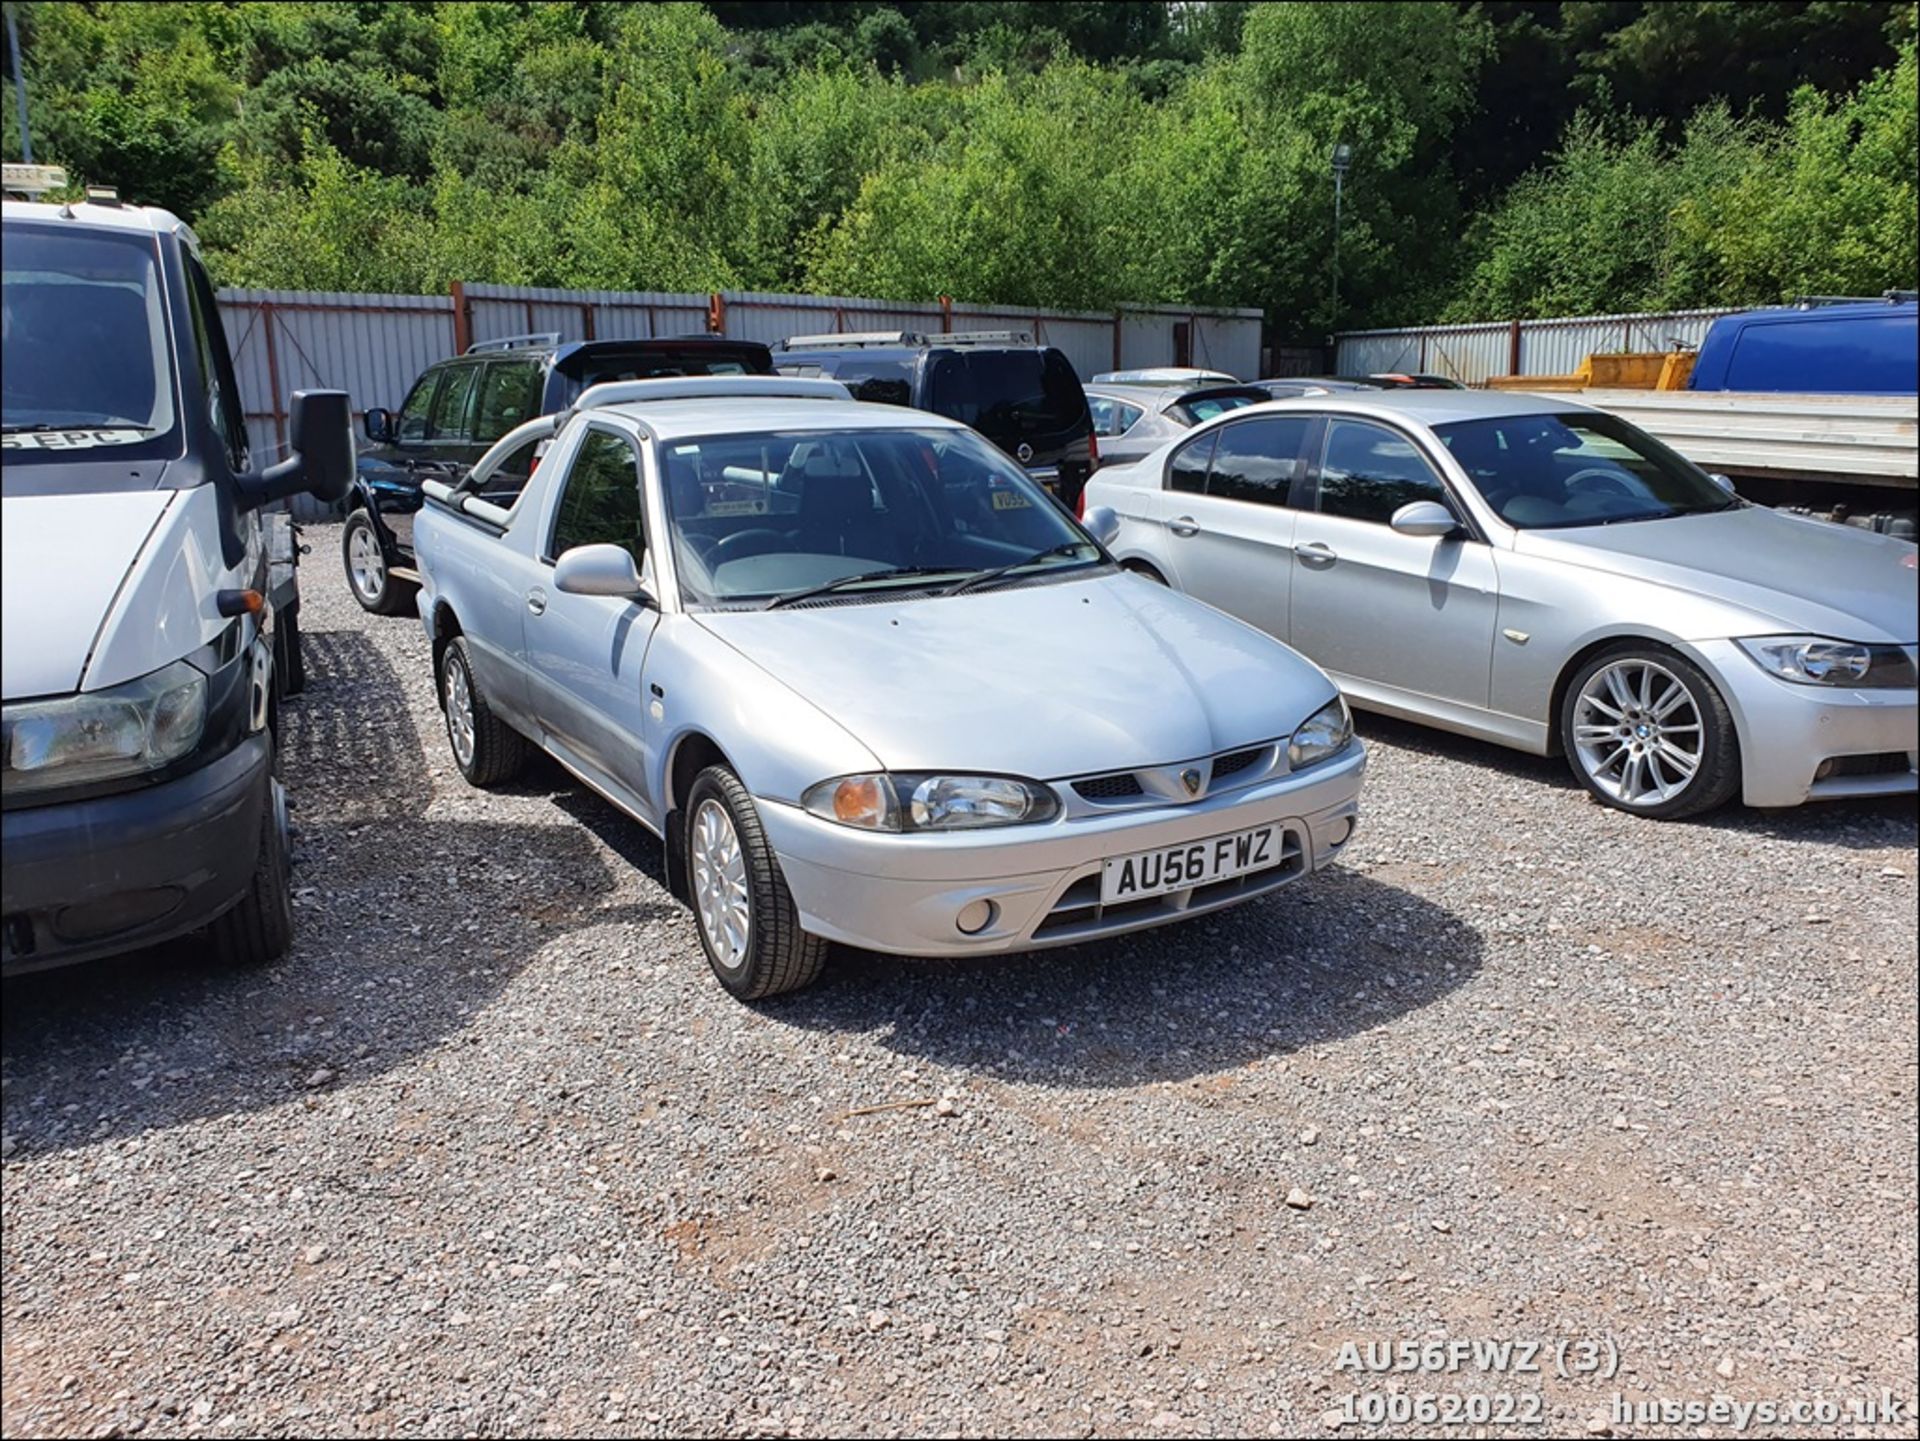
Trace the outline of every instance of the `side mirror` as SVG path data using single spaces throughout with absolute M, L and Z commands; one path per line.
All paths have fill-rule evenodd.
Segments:
M 1094 506 L 1081 519 L 1081 525 L 1102 547 L 1110 547 L 1120 533 L 1120 517 L 1113 508 L 1105 506 Z
M 624 547 L 607 542 L 573 547 L 563 553 L 554 566 L 554 585 L 564 593 L 634 599 L 642 598 L 645 590 L 643 579 L 629 551 Z
M 1408 536 L 1424 538 L 1448 538 L 1460 530 L 1459 522 L 1445 506 L 1433 501 L 1415 501 L 1401 507 L 1391 516 L 1390 525 L 1395 532 Z
M 393 418 L 391 412 L 382 407 L 373 407 L 365 411 L 363 417 L 364 433 L 369 440 L 376 443 L 387 443 L 394 440 Z
M 295 391 L 291 403 L 288 456 L 260 473 L 240 478 L 237 485 L 244 508 L 262 506 L 303 492 L 329 504 L 342 500 L 352 488 L 356 467 L 349 395 L 343 390 Z
M 1718 473 L 1710 473 L 1709 477 L 1717 486 L 1730 495 L 1737 495 L 1734 483 L 1728 476 Z

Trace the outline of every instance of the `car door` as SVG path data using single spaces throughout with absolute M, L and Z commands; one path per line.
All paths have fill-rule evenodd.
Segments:
M 642 663 L 659 616 L 653 601 L 569 594 L 553 585 L 553 565 L 569 548 L 606 542 L 627 548 L 642 571 L 648 573 L 639 442 L 632 436 L 596 420 L 580 438 L 554 504 L 522 620 L 529 687 L 536 717 L 558 754 L 590 780 L 648 815 L 653 813 L 645 782 L 643 726 L 647 720 L 641 682 Z
M 1484 709 L 1488 703 L 1492 645 L 1498 605 L 1496 571 L 1491 548 L 1470 531 L 1466 512 L 1410 433 L 1370 420 L 1334 416 L 1327 419 L 1316 465 L 1309 477 L 1294 539 L 1290 643 L 1364 698 L 1400 695 L 1417 710 L 1422 697 Z M 1398 508 L 1418 500 L 1438 501 L 1464 522 L 1461 532 L 1447 539 L 1401 535 L 1388 524 Z
M 1176 572 L 1172 578 L 1181 589 L 1282 639 L 1288 638 L 1293 544 L 1298 519 L 1290 500 L 1316 420 L 1309 415 L 1253 417 L 1212 427 L 1172 455 L 1162 497 L 1167 537 L 1164 549 Z

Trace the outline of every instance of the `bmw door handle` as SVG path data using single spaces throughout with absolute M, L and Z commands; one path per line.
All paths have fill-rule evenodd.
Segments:
M 1337 553 L 1324 543 L 1318 542 L 1296 544 L 1293 548 L 1295 555 L 1306 564 L 1323 567 L 1330 566 L 1338 560 Z
M 1191 516 L 1183 516 L 1169 522 L 1169 530 L 1175 535 L 1181 537 L 1191 537 L 1199 533 L 1200 527 Z
M 545 590 L 537 587 L 528 592 L 526 601 L 528 610 L 536 616 L 543 614 L 547 604 L 547 596 Z

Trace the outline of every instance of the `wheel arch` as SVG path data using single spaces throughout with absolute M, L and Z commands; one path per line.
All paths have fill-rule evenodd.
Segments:
M 697 729 L 686 732 L 674 742 L 662 774 L 663 784 L 661 811 L 669 893 L 686 902 L 691 896 L 683 855 L 684 800 L 699 773 L 713 764 L 734 769 L 732 762 L 718 742 L 705 732 Z
M 444 708 L 445 704 L 442 671 L 445 655 L 453 640 L 464 633 L 457 614 L 450 602 L 443 598 L 436 601 L 432 614 L 431 664 L 437 702 Z

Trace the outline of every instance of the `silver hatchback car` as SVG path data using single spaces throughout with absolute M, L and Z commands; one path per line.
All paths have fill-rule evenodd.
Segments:
M 1783 807 L 1823 798 L 1916 791 L 1916 546 L 1901 540 L 1757 507 L 1626 421 L 1558 397 L 1451 390 L 1399 390 L 1277 402 L 1228 413 L 1135 465 L 1096 472 L 1085 500 L 1123 517 L 1112 552 L 1125 563 L 1255 624 L 1324 666 L 1356 704 L 1542 754 L 1565 753 L 1577 778 L 1604 803 L 1662 819 L 1702 812 L 1741 794 L 1749 805 Z
M 423 581 L 420 597 L 455 762 L 473 784 L 500 783 L 536 745 L 665 840 L 671 885 L 694 906 L 705 954 L 724 986 L 751 999 L 811 981 L 831 940 L 908 955 L 965 955 L 1068 944 L 1182 919 L 1263 896 L 1333 861 L 1352 835 L 1365 757 L 1333 682 L 1281 643 L 1200 603 L 1120 571 L 1096 539 L 1114 519 L 1091 514 L 1084 530 L 1014 462 L 967 428 L 938 416 L 854 401 L 833 381 L 726 377 L 596 386 L 568 416 L 535 421 L 504 438 L 458 490 L 434 485 L 414 528 Z

